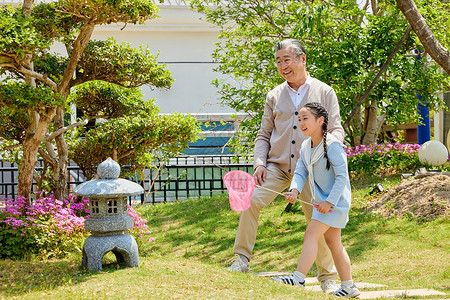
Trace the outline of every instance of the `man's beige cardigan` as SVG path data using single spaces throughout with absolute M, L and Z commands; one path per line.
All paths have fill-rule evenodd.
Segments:
M 287 83 L 285 82 L 278 86 L 268 93 L 266 100 L 260 128 L 255 141 L 254 156 L 254 168 L 262 165 L 267 166 L 272 164 L 284 171 L 293 174 L 299 155 L 300 146 L 306 138 L 299 128 L 298 112 L 306 103 L 313 102 L 320 102 L 327 110 L 329 115 L 328 130 L 331 133 L 342 142 L 345 134 L 341 122 L 338 100 L 335 91 L 328 85 L 312 77 L 312 81 L 308 91 L 299 106 L 295 108 L 287 89 Z

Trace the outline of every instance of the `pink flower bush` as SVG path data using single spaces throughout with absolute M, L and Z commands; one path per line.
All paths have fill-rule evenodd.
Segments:
M 68 199 L 58 200 L 51 196 L 45 197 L 41 197 L 29 204 L 27 199 L 19 196 L 17 200 L 7 199 L 0 201 L 0 246 L 0 258 L 16 258 L 20 259 L 32 256 L 57 257 L 61 257 L 82 247 L 82 241 L 89 234 L 84 229 L 84 222 L 89 216 L 89 199 L 77 200 L 76 196 L 69 195 Z M 134 221 L 134 226 L 130 230 L 130 234 L 139 239 L 144 235 L 150 233 L 146 224 L 147 220 L 143 219 L 140 213 L 128 205 L 128 215 L 132 217 Z
M 421 146 L 417 144 L 386 143 L 388 144 L 384 144 L 362 145 L 350 148 L 344 148 L 347 155 L 348 161 L 349 171 L 372 173 L 396 172 L 403 171 L 413 171 L 417 169 L 421 166 L 417 153 Z
M 133 218 L 134 222 L 134 226 L 130 229 L 130 233 L 134 236 L 136 237 L 143 238 L 142 234 L 147 234 L 152 233 L 148 230 L 148 226 L 146 225 L 147 221 L 147 220 L 142 218 L 140 212 L 135 211 L 131 206 L 128 206 L 128 215 Z
M 39 198 L 29 205 L 27 199 L 20 197 L 16 200 L 7 199 L 3 201 L 0 201 L 1 205 L 0 209 L 1 217 L 0 222 L 14 227 L 23 227 L 22 229 L 29 226 L 47 227 L 54 225 L 58 230 L 70 233 L 80 230 L 84 225 L 85 216 L 88 212 L 88 200 L 85 199 L 78 203 L 74 202 L 75 197 L 69 195 L 69 200 L 62 199 L 62 201 L 54 199 L 53 196 Z M 47 218 L 52 222 L 48 225 L 38 224 L 39 220 L 42 220 Z
M 86 199 L 79 201 L 73 196 L 69 196 L 68 199 L 58 200 L 51 196 L 41 197 L 29 204 L 27 199 L 18 196 L 17 200 L 7 199 L 0 201 L 0 243 L 4 246 L 0 248 L 0 257 L 22 258 L 30 256 L 44 256 L 48 257 L 57 256 L 61 256 L 69 252 L 73 252 L 76 246 L 80 246 L 80 242 L 85 234 L 84 225 L 84 221 L 88 213 L 88 200 Z
M 362 145 L 351 148 L 346 148 L 344 149 L 346 153 L 348 158 L 360 155 L 361 154 L 370 156 L 376 153 L 386 155 L 390 155 L 390 152 L 396 152 L 410 154 L 418 152 L 420 148 L 420 144 L 402 144 L 398 142 L 394 144 L 388 143 L 386 145 L 380 144 L 366 145 Z

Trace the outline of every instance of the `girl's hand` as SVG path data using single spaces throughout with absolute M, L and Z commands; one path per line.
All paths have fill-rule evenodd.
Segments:
M 332 206 L 332 204 L 330 202 L 324 201 L 320 203 L 317 207 L 317 211 L 323 214 L 325 214 L 329 211 Z
M 283 193 L 283 194 L 288 202 L 292 203 L 292 204 L 296 202 L 297 201 L 298 193 L 299 195 L 298 191 L 294 190 L 291 190 L 293 191 Z

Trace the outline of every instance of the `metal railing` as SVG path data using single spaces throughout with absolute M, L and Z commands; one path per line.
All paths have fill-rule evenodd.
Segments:
M 17 196 L 18 174 L 18 168 L 17 164 L 7 162 L 0 160 L 0 199 L 5 198 L 14 198 Z M 85 181 L 84 177 L 81 170 L 75 163 L 71 162 L 68 166 L 68 185 L 69 191 L 72 191 L 75 186 Z M 37 161 L 35 171 L 37 175 L 44 169 L 44 162 L 42 159 Z M 32 187 L 33 192 L 37 192 L 37 182 L 33 180 Z
M 233 162 L 233 155 L 225 155 L 217 156 L 185 156 L 172 159 L 169 164 L 163 166 L 160 170 L 156 169 L 148 170 L 144 177 L 148 179 L 143 181 L 143 186 L 146 192 L 144 197 L 145 201 L 155 203 L 165 201 L 184 199 L 193 197 L 210 196 L 226 191 L 222 178 L 226 172 L 237 169 L 249 172 L 253 169 L 251 164 L 241 160 L 237 163 Z
M 154 204 L 168 201 L 181 200 L 194 197 L 209 196 L 222 193 L 226 190 L 222 180 L 223 176 L 227 171 L 239 169 L 249 172 L 252 170 L 252 165 L 242 160 L 236 163 L 233 161 L 234 155 L 209 156 L 206 155 L 202 156 L 183 156 L 172 159 L 166 164 L 160 164 L 157 168 L 145 169 L 142 175 L 136 175 L 127 179 L 134 181 L 140 184 L 144 187 L 145 193 L 136 199 L 142 203 L 150 203 Z M 18 168 L 16 164 L 0 161 L 0 199 L 5 198 L 15 198 L 17 195 L 17 184 Z M 75 186 L 85 181 L 81 171 L 76 164 L 71 163 L 68 168 L 69 177 L 68 186 L 70 192 Z M 39 160 L 35 169 L 37 173 L 44 168 L 43 160 Z M 33 191 L 36 192 L 37 183 L 33 181 Z

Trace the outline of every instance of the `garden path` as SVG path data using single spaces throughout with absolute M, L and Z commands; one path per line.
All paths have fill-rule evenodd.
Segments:
M 369 283 L 360 282 L 356 282 L 355 284 L 361 292 L 357 299 L 374 299 L 379 298 L 398 297 L 402 298 L 407 297 L 415 297 L 438 296 L 442 296 L 447 294 L 439 291 L 428 289 L 416 289 L 394 290 L 389 290 L 386 285 Z M 306 289 L 313 291 L 321 292 L 320 286 L 316 278 L 308 277 L 306 280 Z M 263 272 L 259 273 L 255 273 L 255 275 L 266 277 L 281 276 L 289 275 L 292 273 L 286 272 Z M 370 289 L 369 291 L 365 291 L 365 289 Z

